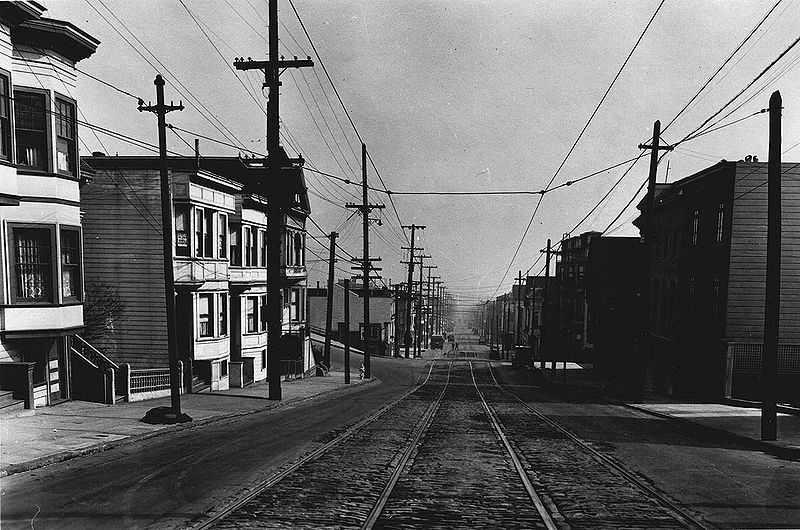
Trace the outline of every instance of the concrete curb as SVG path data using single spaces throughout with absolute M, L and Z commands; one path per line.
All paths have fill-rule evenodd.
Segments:
M 128 436 L 114 441 L 101 443 L 80 449 L 63 451 L 25 462 L 10 464 L 0 471 L 0 478 L 38 469 L 53 464 L 77 458 L 107 451 L 118 447 L 193 428 L 200 427 L 225 420 L 278 409 L 286 406 L 298 404 L 331 394 L 360 388 L 379 383 L 380 379 L 372 378 L 371 380 L 353 385 L 344 385 L 322 393 L 278 402 L 273 405 L 253 410 L 221 414 L 193 421 L 189 423 L 171 425 L 158 430 L 146 433 Z
M 538 377 L 546 388 L 560 394 L 566 394 L 569 389 L 574 394 L 590 397 L 614 405 L 621 406 L 675 423 L 697 434 L 709 435 L 719 440 L 725 440 L 732 441 L 756 450 L 781 458 L 789 460 L 800 460 L 800 448 L 783 447 L 769 441 L 759 440 L 716 427 L 705 425 L 692 420 L 649 409 L 644 407 L 601 394 L 576 387 L 564 387 L 556 385 L 545 377 L 539 372 Z

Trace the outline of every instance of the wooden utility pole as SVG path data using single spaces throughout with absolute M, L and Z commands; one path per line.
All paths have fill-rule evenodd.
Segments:
M 345 292 L 344 299 L 344 322 L 345 334 L 343 338 L 344 342 L 344 362 L 345 384 L 350 384 L 350 308 L 349 304 L 350 286 L 350 279 L 348 278 L 343 279 Z
M 781 261 L 781 113 L 782 99 L 778 90 L 771 95 L 769 102 L 769 158 L 768 163 L 767 246 L 764 339 L 762 362 L 762 378 L 763 390 L 761 420 L 761 440 L 777 440 L 777 406 L 775 388 L 777 381 L 777 356 L 779 340 Z
M 401 247 L 401 249 L 408 249 L 410 253 L 408 264 L 406 318 L 404 336 L 405 358 L 409 358 L 409 350 L 412 343 L 411 324 L 413 296 L 413 275 L 414 263 L 415 242 L 415 229 L 425 229 L 425 226 L 412 224 L 413 225 L 403 225 L 402 228 L 411 230 L 411 236 L 410 247 Z
M 654 226 L 655 190 L 657 179 L 658 151 L 663 150 L 669 151 L 674 147 L 666 145 L 659 146 L 661 125 L 657 119 L 654 123 L 652 145 L 640 144 L 639 149 L 651 149 L 647 198 L 643 225 L 644 247 L 644 271 L 641 289 L 643 327 L 642 348 L 637 357 L 638 372 L 634 397 L 639 401 L 643 400 L 646 381 L 647 360 L 650 354 L 651 344 L 650 334 L 651 320 L 651 306 L 650 279 L 652 275 L 652 253 L 654 246 Z
M 426 303 L 425 304 L 425 312 L 426 320 L 424 330 L 424 339 L 425 349 L 429 349 L 430 335 L 430 327 L 432 319 L 431 302 L 431 282 L 432 278 L 431 274 L 431 270 L 437 268 L 437 266 L 425 266 L 424 268 L 428 270 L 427 288 L 425 294 Z
M 165 105 L 164 88 L 165 82 L 159 73 L 154 80 L 156 88 L 157 105 L 144 105 L 143 99 L 138 101 L 138 110 L 152 112 L 157 115 L 159 146 L 161 211 L 162 219 L 162 241 L 164 276 L 164 287 L 166 308 L 168 353 L 170 373 L 171 416 L 167 418 L 167 422 L 184 422 L 191 421 L 190 417 L 182 413 L 180 400 L 181 382 L 177 341 L 175 292 L 174 283 L 173 242 L 174 235 L 171 188 L 169 177 L 166 142 L 166 124 L 165 117 L 168 112 L 184 110 L 182 102 L 177 106 L 171 105 Z
M 287 68 L 312 67 L 314 62 L 308 57 L 304 60 L 284 60 L 279 58 L 278 45 L 278 0 L 268 0 L 268 37 L 269 58 L 265 61 L 255 61 L 251 59 L 237 58 L 233 63 L 236 70 L 263 70 L 265 75 L 264 87 L 268 88 L 269 92 L 267 103 L 267 129 L 266 142 L 268 154 L 266 164 L 270 183 L 261 183 L 265 187 L 269 185 L 267 212 L 267 328 L 268 333 L 267 354 L 267 374 L 269 399 L 282 400 L 281 381 L 281 353 L 279 346 L 282 331 L 281 274 L 281 242 L 284 211 L 289 200 L 285 185 L 280 179 L 281 166 L 287 162 L 285 153 L 280 145 L 279 130 L 279 101 L 280 73 Z
M 546 256 L 545 273 L 541 320 L 541 349 L 548 354 L 551 352 L 551 347 L 548 334 L 549 328 L 549 291 L 551 248 L 551 239 L 547 240 Z M 544 372 L 545 366 L 545 361 L 542 357 L 541 362 L 542 371 Z M 555 360 L 551 368 L 555 369 Z
M 522 292 L 523 282 L 521 269 L 518 274 L 518 281 L 519 285 L 517 291 L 517 309 L 516 314 L 515 337 L 515 347 L 519 345 L 520 330 L 521 326 L 522 304 Z
M 331 365 L 330 357 L 332 328 L 333 296 L 335 268 L 334 268 L 336 260 L 335 255 L 337 233 L 333 230 L 329 236 L 330 242 L 328 280 L 327 285 L 327 306 L 324 351 L 323 356 L 323 363 L 328 371 Z M 323 370 L 317 367 L 317 376 L 323 375 Z
M 363 277 L 364 330 L 364 375 L 366 379 L 371 379 L 371 330 L 369 309 L 370 305 L 370 272 L 381 270 L 372 266 L 371 261 L 380 261 L 380 258 L 369 258 L 369 214 L 371 210 L 385 208 L 383 204 L 370 204 L 368 200 L 367 155 L 366 145 L 362 143 L 362 204 L 347 203 L 345 207 L 359 209 L 362 214 L 363 240 L 363 252 L 361 269 Z

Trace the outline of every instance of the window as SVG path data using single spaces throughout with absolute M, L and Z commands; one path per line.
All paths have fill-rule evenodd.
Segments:
M 584 279 L 585 275 L 585 265 L 581 264 L 577 265 L 577 278 L 579 281 Z
M 699 220 L 699 210 L 694 210 L 693 215 L 692 224 L 692 228 L 691 237 L 692 245 L 697 245 L 698 240 Z
M 213 302 L 213 294 L 198 294 L 198 318 L 199 328 L 198 333 L 200 337 L 213 337 L 214 333 L 213 326 L 213 322 L 211 318 Z
M 13 236 L 14 256 L 14 297 L 16 302 L 53 302 L 53 283 L 51 230 L 47 228 L 20 228 L 12 228 Z
M 0 159 L 11 162 L 12 158 L 11 151 L 11 133 L 10 110 L 10 92 L 9 87 L 10 85 L 8 76 L 0 74 Z
M 203 257 L 204 243 L 203 239 L 204 229 L 204 225 L 203 210 L 199 208 L 194 209 L 195 216 L 194 214 L 195 246 L 195 257 Z
M 244 266 L 249 267 L 254 265 L 250 258 L 252 258 L 251 251 L 251 247 L 253 244 L 253 235 L 252 230 L 250 226 L 243 226 L 244 234 Z
M 251 239 L 249 247 L 250 260 L 251 266 L 256 267 L 258 266 L 258 253 L 257 249 L 258 243 L 258 233 L 257 229 L 253 227 L 251 230 Z
M 219 213 L 217 218 L 218 222 L 217 236 L 218 238 L 218 247 L 217 251 L 219 259 L 225 259 L 227 256 L 227 236 L 228 232 L 227 221 L 227 215 Z
M 72 229 L 62 228 L 60 233 L 61 243 L 61 284 L 63 300 L 81 300 L 82 296 L 81 283 L 80 237 L 80 232 L 76 229 Z
M 220 363 L 220 377 L 227 377 L 228 375 L 228 361 L 223 359 Z
M 188 206 L 184 205 L 175 205 L 175 250 L 176 256 L 182 256 L 187 257 L 190 255 L 189 236 L 189 227 L 190 223 Z
M 266 369 L 267 351 L 264 349 L 262 349 L 261 354 L 261 370 L 265 370 Z
M 303 266 L 303 241 L 302 234 L 298 232 L 294 236 L 294 266 Z
M 223 336 L 228 334 L 228 325 L 227 321 L 228 317 L 228 302 L 226 293 L 221 293 L 217 296 L 219 297 L 218 309 L 219 335 Z
M 242 262 L 241 255 L 241 233 L 238 227 L 231 227 L 229 231 L 230 239 L 230 264 L 233 266 L 241 266 Z
M 716 242 L 721 243 L 723 240 L 724 215 L 724 203 L 720 203 L 718 209 L 717 217 L 717 221 Z
M 294 239 L 292 231 L 287 230 L 285 240 L 286 251 L 285 264 L 288 265 L 292 265 Z
M 266 267 L 267 249 L 267 234 L 265 230 L 259 230 L 260 246 L 260 261 L 259 265 L 262 267 Z
M 15 107 L 15 126 L 17 149 L 17 163 L 21 166 L 38 169 L 45 171 L 48 169 L 47 159 L 48 155 L 48 143 L 46 111 L 46 99 L 44 94 L 19 91 L 14 91 Z
M 58 98 L 55 100 L 56 148 L 56 155 L 57 169 L 59 173 L 74 175 L 76 174 L 76 162 L 77 158 L 76 143 L 77 133 L 76 135 L 75 104 Z
M 295 322 L 301 321 L 300 308 L 300 290 L 296 289 L 292 289 L 290 293 L 290 321 Z
M 206 209 L 203 211 L 205 220 L 203 237 L 204 247 L 204 256 L 207 258 L 213 258 L 214 254 L 214 211 Z
M 260 305 L 260 315 L 261 319 L 260 323 L 261 327 L 261 331 L 267 331 L 267 320 L 268 316 L 267 307 L 267 296 L 263 294 L 260 298 L 261 307 Z
M 250 333 L 254 333 L 258 332 L 258 296 L 248 296 L 246 299 L 246 332 Z

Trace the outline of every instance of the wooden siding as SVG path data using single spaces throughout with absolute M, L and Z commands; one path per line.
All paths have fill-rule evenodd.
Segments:
M 159 180 L 157 171 L 126 169 L 122 178 L 119 171 L 99 170 L 92 182 L 82 189 L 81 203 L 83 212 L 84 258 L 85 279 L 87 295 L 87 310 L 94 303 L 105 303 L 100 298 L 116 299 L 121 306 L 118 318 L 113 319 L 113 326 L 88 331 L 101 334 L 94 344 L 117 362 L 128 362 L 135 368 L 162 367 L 168 366 L 166 315 L 163 286 L 164 279 L 161 228 Z
M 730 278 L 727 305 L 727 339 L 731 342 L 759 342 L 763 340 L 767 230 L 767 162 L 752 163 L 738 162 L 736 172 L 732 224 L 730 262 Z M 782 167 L 782 192 L 781 203 L 782 215 L 780 338 L 781 344 L 800 343 L 800 248 L 800 164 L 786 162 Z

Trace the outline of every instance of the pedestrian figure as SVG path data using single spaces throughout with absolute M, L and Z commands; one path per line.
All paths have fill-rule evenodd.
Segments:
M 360 366 L 359 371 L 359 377 L 360 379 L 364 379 L 365 375 L 365 368 L 363 362 Z

